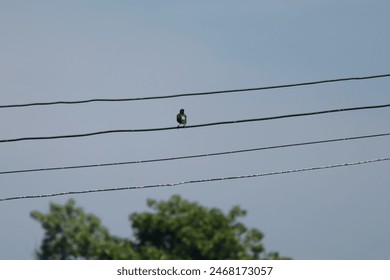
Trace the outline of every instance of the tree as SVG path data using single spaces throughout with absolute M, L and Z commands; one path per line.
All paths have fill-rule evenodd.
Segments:
M 82 208 L 76 207 L 74 200 L 70 200 L 63 206 L 51 203 L 49 214 L 44 214 L 34 210 L 31 214 L 32 218 L 40 222 L 45 231 L 45 235 L 40 248 L 36 253 L 37 258 L 42 259 L 261 259 L 280 259 L 279 253 L 274 252 L 266 253 L 262 241 L 263 235 L 258 229 L 249 229 L 236 220 L 246 215 L 246 211 L 237 206 L 233 207 L 227 214 L 216 208 L 209 209 L 196 203 L 192 203 L 176 195 L 165 201 L 159 201 L 148 199 L 147 204 L 154 212 L 132 213 L 129 218 L 134 234 L 134 239 L 121 238 L 110 235 L 108 229 L 101 225 L 99 218 L 91 214 L 86 214 Z
M 32 218 L 39 221 L 45 231 L 45 235 L 40 248 L 36 253 L 37 258 L 42 259 L 115 259 L 121 259 L 138 258 L 137 254 L 132 249 L 132 244 L 127 240 L 111 236 L 107 228 L 103 227 L 100 222 L 99 218 L 91 214 L 85 214 L 82 208 L 75 207 L 75 200 L 70 200 L 63 206 L 52 203 L 50 206 L 50 213 L 46 215 L 36 211 L 31 212 Z

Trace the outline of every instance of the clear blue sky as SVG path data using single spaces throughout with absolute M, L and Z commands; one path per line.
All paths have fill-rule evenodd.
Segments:
M 261 86 L 354 76 L 390 73 L 389 1 L 372 0 L 318 1 L 72 1 L 4 1 L 0 2 L 0 104 L 6 104 L 98 98 L 123 98 Z M 390 162 L 369 165 L 240 180 L 188 185 L 178 187 L 102 193 L 73 196 L 78 205 L 100 217 L 112 234 L 128 237 L 132 234 L 127 218 L 131 212 L 146 211 L 146 198 L 166 199 L 175 193 L 209 207 L 217 207 L 226 211 L 236 204 L 249 211 L 244 224 L 260 229 L 265 235 L 265 248 L 296 259 L 389 259 Z M 188 124 L 261 117 L 339 108 L 390 103 L 390 78 L 385 79 L 226 95 L 118 103 L 96 103 L 81 105 L 0 109 L 0 139 L 89 132 L 110 129 L 127 129 L 175 126 L 175 116 L 180 108 L 186 108 Z M 0 143 L 0 171 L 34 168 L 138 160 L 240 149 L 376 133 L 390 132 L 390 109 L 380 109 L 264 122 L 134 134 L 118 134 L 61 140 Z M 170 162 L 63 171 L 0 175 L 0 197 L 184 181 L 188 180 L 259 173 L 388 157 L 390 150 L 389 137 L 373 139 Z M 32 210 L 47 212 L 50 202 L 65 203 L 72 195 L 54 198 L 9 201 L 0 203 L 0 259 L 32 259 L 34 250 L 39 248 L 43 235 L 42 227 L 28 216 Z

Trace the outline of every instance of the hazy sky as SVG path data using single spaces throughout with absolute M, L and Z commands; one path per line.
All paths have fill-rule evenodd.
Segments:
M 98 98 L 125 98 L 273 85 L 345 77 L 390 73 L 389 0 L 263 1 L 24 1 L 0 0 L 0 104 L 8 104 Z M 365 165 L 291 174 L 154 189 L 135 190 L 0 202 L 0 259 L 32 259 L 43 238 L 43 229 L 28 216 L 32 210 L 47 212 L 50 202 L 64 203 L 73 196 L 79 206 L 101 218 L 112 234 L 125 237 L 131 236 L 128 214 L 146 210 L 147 198 L 164 200 L 175 194 L 209 207 L 217 207 L 226 211 L 236 204 L 249 211 L 244 221 L 247 226 L 260 229 L 265 235 L 265 249 L 298 259 L 390 259 L 390 161 Z M 0 139 L 82 133 L 103 130 L 149 128 L 176 126 L 175 117 L 181 107 L 186 109 L 189 125 L 220 121 L 263 117 L 339 108 L 390 103 L 390 78 L 256 92 L 121 103 L 100 103 L 0 109 Z M 216 152 L 343 137 L 389 132 L 390 109 L 377 109 L 261 122 L 155 132 L 116 134 L 71 139 L 0 143 L 0 171 L 138 160 Z M 167 162 L 71 170 L 0 175 L 0 197 L 41 194 L 92 189 L 167 183 L 216 177 L 243 175 L 358 161 L 390 156 L 390 137 L 371 139 Z

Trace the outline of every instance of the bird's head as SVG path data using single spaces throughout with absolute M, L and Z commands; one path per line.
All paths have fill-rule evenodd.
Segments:
M 184 109 L 180 109 L 180 114 L 184 114 Z

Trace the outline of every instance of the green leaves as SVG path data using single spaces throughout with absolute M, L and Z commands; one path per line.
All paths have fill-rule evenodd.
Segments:
M 71 199 L 63 206 L 56 204 L 50 204 L 50 213 L 46 215 L 36 211 L 31 212 L 31 217 L 40 222 L 45 231 L 45 235 L 40 250 L 35 253 L 39 259 L 214 259 L 240 259 L 281 258 L 277 253 L 266 253 L 262 242 L 263 234 L 255 229 L 248 229 L 237 220 L 246 215 L 246 211 L 237 206 L 233 207 L 226 215 L 220 210 L 216 208 L 207 208 L 196 203 L 183 200 L 180 196 L 174 195 L 167 201 L 148 200 L 147 204 L 152 212 L 134 213 L 128 216 L 134 232 L 134 240 L 116 237 L 109 234 L 108 229 L 101 225 L 99 218 L 91 214 L 87 214 L 80 208 L 76 207 L 75 202 Z
M 100 219 L 91 214 L 87 214 L 80 208 L 75 207 L 75 200 L 70 200 L 63 206 L 55 204 L 50 204 L 50 214 L 45 215 L 36 211 L 31 212 L 31 217 L 40 222 L 45 231 L 45 235 L 40 250 L 35 253 L 39 259 L 114 259 L 122 256 L 125 258 L 135 255 L 132 251 L 132 247 L 129 241 L 113 238 L 109 233 L 107 229 L 100 224 Z M 124 256 L 122 252 L 123 248 L 127 248 L 128 254 Z

